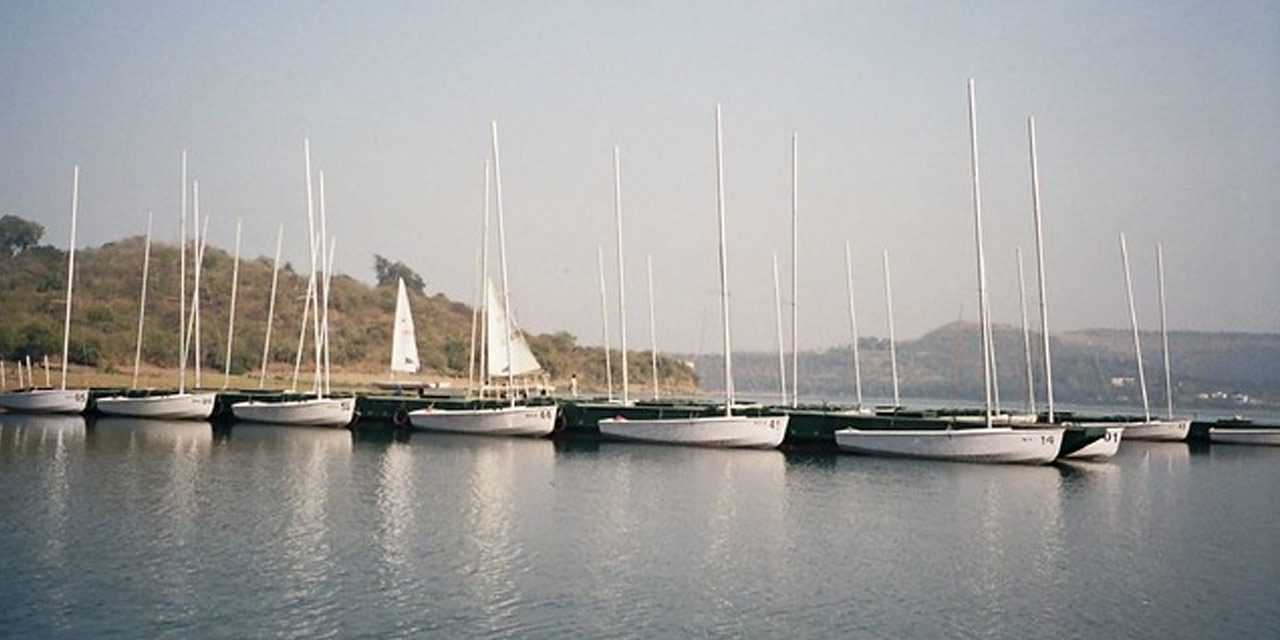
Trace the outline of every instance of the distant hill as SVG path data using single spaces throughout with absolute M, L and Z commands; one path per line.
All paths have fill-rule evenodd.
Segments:
M 69 360 L 108 371 L 133 368 L 144 246 L 143 237 L 131 237 L 94 248 L 78 249 Z M 0 357 L 10 362 L 29 355 L 37 362 L 46 355 L 56 361 L 61 355 L 67 253 L 45 245 L 0 255 Z M 372 286 L 342 273 L 333 275 L 330 302 L 333 367 L 370 372 L 388 372 L 396 289 L 393 280 L 389 286 Z M 473 313 L 471 306 L 415 289 L 409 293 L 424 377 L 467 379 Z M 177 369 L 179 306 L 179 247 L 156 243 L 152 247 L 142 358 L 146 364 Z M 242 259 L 240 266 L 231 367 L 233 373 L 257 370 L 261 365 L 271 283 L 271 258 Z M 233 259 L 226 251 L 208 246 L 201 278 L 201 362 L 207 369 L 221 371 L 225 364 Z M 567 389 L 570 376 L 576 375 L 583 390 L 605 387 L 603 350 L 578 345 L 574 336 L 564 332 L 528 336 L 530 346 L 556 385 Z M 280 271 L 269 358 L 275 366 L 293 366 L 308 278 L 286 263 Z M 663 355 L 659 360 L 659 375 L 664 389 L 688 392 L 696 390 L 696 377 L 686 365 Z M 629 378 L 647 386 L 651 380 L 648 354 L 632 353 Z M 188 267 L 188 297 L 192 285 Z
M 1244 403 L 1246 396 L 1252 404 L 1280 406 L 1280 335 L 1175 331 L 1168 337 L 1177 406 L 1231 406 Z M 1137 376 L 1131 331 L 1095 329 L 1051 335 L 1055 398 L 1063 402 L 1140 405 L 1140 390 L 1133 384 Z M 904 397 L 979 400 L 982 396 L 981 342 L 977 323 L 952 322 L 914 340 L 900 341 L 897 346 L 900 392 Z M 801 394 L 834 398 L 853 397 L 852 347 L 847 345 L 818 352 L 802 352 L 800 359 Z M 1024 350 L 1021 329 L 998 325 L 993 328 L 997 354 L 998 385 L 1004 402 L 1019 406 L 1027 395 Z M 777 353 L 734 353 L 735 386 L 741 393 L 776 394 L 778 389 Z M 870 397 L 892 397 L 888 340 L 864 337 L 858 342 L 864 394 Z M 1148 390 L 1153 409 L 1165 403 L 1163 358 L 1159 332 L 1143 332 L 1141 337 Z M 682 356 L 693 361 L 705 388 L 722 390 L 722 364 L 720 355 Z M 1043 398 L 1041 334 L 1031 334 L 1037 397 Z

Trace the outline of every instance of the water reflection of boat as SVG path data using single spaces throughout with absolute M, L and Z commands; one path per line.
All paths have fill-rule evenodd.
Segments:
M 79 415 L 63 414 L 32 414 L 12 412 L 0 412 L 0 427 L 7 429 L 13 428 L 22 430 L 43 431 L 63 431 L 73 429 L 83 429 L 86 423 L 85 418 Z
M 353 437 L 350 430 L 311 426 L 291 426 L 284 428 L 278 425 L 267 423 L 239 422 L 226 430 L 228 442 L 235 443 L 245 442 L 282 443 L 291 447 L 320 448 L 338 450 L 351 450 Z
M 213 436 L 213 429 L 210 423 L 190 420 L 112 417 L 103 416 L 94 420 L 94 429 L 107 432 L 124 432 L 137 435 L 148 442 L 167 443 L 178 445 L 205 444 L 212 442 Z

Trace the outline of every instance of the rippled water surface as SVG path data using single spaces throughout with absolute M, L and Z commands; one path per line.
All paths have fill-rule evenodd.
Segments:
M 283 637 L 739 637 L 1264 638 L 1280 633 L 1280 449 L 1127 442 L 1110 463 L 1035 468 L 916 462 L 847 456 L 415 434 L 398 442 L 389 433 L 239 425 L 216 433 L 208 424 L 0 416 L 0 637 Z

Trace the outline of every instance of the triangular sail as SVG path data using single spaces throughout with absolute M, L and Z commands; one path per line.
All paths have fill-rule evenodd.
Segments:
M 540 371 L 541 367 L 515 323 L 508 322 L 502 302 L 492 281 L 486 282 L 487 296 L 487 342 L 488 364 L 487 369 L 490 376 L 508 376 L 508 368 L 512 369 L 509 375 L 522 375 Z M 507 348 L 508 324 L 510 328 L 510 355 Z
M 414 326 L 404 281 L 400 279 L 398 283 L 397 304 L 396 302 L 391 363 L 391 370 L 395 372 L 410 373 L 416 373 L 419 368 L 419 357 Z

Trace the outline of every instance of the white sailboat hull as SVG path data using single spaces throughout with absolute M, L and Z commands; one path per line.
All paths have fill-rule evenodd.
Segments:
M 126 397 L 122 396 L 98 399 L 95 404 L 100 412 L 107 415 L 157 419 L 190 420 L 206 420 L 210 418 L 215 407 L 216 393 L 185 393 L 179 393 L 140 397 Z
M 313 398 L 309 399 L 274 402 L 246 401 L 232 405 L 232 411 L 237 420 L 243 421 L 298 426 L 345 427 L 354 420 L 355 399 L 351 398 Z
M 640 442 L 709 447 L 770 449 L 778 447 L 785 437 L 789 416 L 704 416 L 691 418 L 631 420 L 619 417 L 602 419 L 597 423 L 601 434 L 618 439 Z
M 84 412 L 88 403 L 89 393 L 87 389 L 33 389 L 35 390 L 17 391 L 0 394 L 0 408 L 13 412 L 28 413 L 63 413 L 78 414 Z
M 1130 440 L 1153 441 L 1182 441 L 1187 438 L 1190 426 L 1190 420 L 1152 420 L 1143 422 L 1129 423 L 1125 425 L 1125 437 Z
M 426 408 L 408 412 L 410 423 L 415 430 L 483 435 L 522 436 L 542 437 L 553 432 L 557 410 L 555 406 L 541 406 L 522 406 L 474 409 L 446 409 Z
M 835 432 L 836 443 L 841 450 L 868 455 L 933 459 L 966 462 L 1044 464 L 1052 462 L 1057 457 L 1064 429 L 1048 428 L 1032 430 L 994 427 L 950 430 L 871 430 L 843 429 Z
M 1082 448 L 1063 457 L 1067 459 L 1082 460 L 1095 460 L 1113 457 L 1118 451 L 1121 441 L 1124 436 L 1126 428 L 1124 424 L 1112 424 L 1106 425 L 1088 424 L 1089 427 L 1106 426 L 1106 432 L 1104 437 L 1089 444 Z
M 1251 427 L 1210 427 L 1209 432 L 1210 442 L 1217 444 L 1235 444 L 1280 446 L 1280 428 Z

